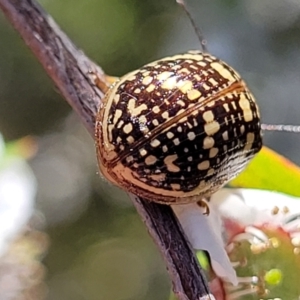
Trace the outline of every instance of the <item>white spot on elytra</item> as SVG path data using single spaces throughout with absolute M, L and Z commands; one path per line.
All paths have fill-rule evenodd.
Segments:
M 123 129 L 123 130 L 125 134 L 129 134 L 133 129 L 133 127 L 131 123 L 129 123 L 125 125 Z
M 126 158 L 126 162 L 129 163 L 133 161 L 134 160 L 133 156 L 129 156 L 127 157 Z
M 136 100 L 132 98 L 128 101 L 127 109 L 128 107 L 128 110 L 132 117 L 134 117 L 140 115 L 142 111 L 146 110 L 147 109 L 147 105 L 146 104 L 142 104 L 136 107 L 135 104 L 136 106 Z
M 207 176 L 209 176 L 213 175 L 215 170 L 212 168 L 210 168 L 207 172 Z
M 204 121 L 208 123 L 213 121 L 214 119 L 214 115 L 212 111 L 207 111 L 203 113 L 203 117 Z
M 128 136 L 126 139 L 129 144 L 131 144 L 135 141 L 134 140 L 133 136 Z
M 246 99 L 244 94 L 241 94 L 241 99 L 240 97 L 239 105 L 242 109 L 243 110 L 243 114 L 245 122 L 249 122 L 253 120 L 253 115 L 250 107 L 250 103 L 248 99 Z
M 209 153 L 209 157 L 212 158 L 216 156 L 218 154 L 219 150 L 219 149 L 214 147 L 210 149 Z
M 154 77 L 148 76 L 147 76 L 142 80 L 142 84 L 144 85 L 148 85 L 152 82 L 153 78 Z
M 219 62 L 213 62 L 212 64 L 211 62 L 211 67 L 217 71 L 221 76 L 229 81 L 235 81 L 235 79 L 231 72 L 222 64 Z
M 155 140 L 151 141 L 150 145 L 153 147 L 158 147 L 160 145 L 160 141 L 157 139 L 153 139 Z
M 229 112 L 230 111 L 228 103 L 224 103 L 226 104 L 223 104 L 223 106 L 226 112 Z
M 215 142 L 214 140 L 215 139 L 209 136 L 208 136 L 204 138 L 203 143 L 203 149 L 209 149 L 213 147 Z
M 193 87 L 193 85 L 192 81 L 186 80 L 188 81 L 179 81 L 178 83 L 178 87 L 181 92 L 185 94 L 189 91 L 191 91 Z
M 209 168 L 210 166 L 210 161 L 208 160 L 206 160 L 202 162 L 197 165 L 197 168 L 200 170 L 205 170 Z
M 177 81 L 175 76 L 168 78 L 167 80 L 162 83 L 161 88 L 168 90 L 170 90 L 174 89 L 177 85 Z
M 158 126 L 159 124 L 158 120 L 157 119 L 153 119 L 155 120 L 152 120 L 152 124 L 155 126 Z
M 174 145 L 178 146 L 180 143 L 179 139 L 177 138 L 176 137 L 173 141 Z
M 240 132 L 242 135 L 245 131 L 245 126 L 243 125 L 242 124 L 240 128 Z
M 167 138 L 172 139 L 174 136 L 175 135 L 171 132 L 167 132 L 166 136 L 167 134 Z
M 163 72 L 157 75 L 157 80 L 162 81 L 164 81 L 174 74 L 175 73 L 166 71 L 164 72 Z
M 145 161 L 146 165 L 152 165 L 156 163 L 157 159 L 155 156 L 151 155 L 150 155 L 146 157 Z
M 194 140 L 196 136 L 194 132 L 189 132 L 187 136 L 189 137 L 187 138 L 191 141 Z
M 212 135 L 219 131 L 220 127 L 220 124 L 216 121 L 214 121 L 210 123 L 204 125 L 204 129 L 207 135 L 211 136 Z
M 167 168 L 170 172 L 179 172 L 180 170 L 180 168 L 174 164 L 174 161 L 179 157 L 175 154 L 173 155 L 168 155 L 164 160 L 164 162 Z
M 156 86 L 154 84 L 150 84 L 146 89 L 147 92 L 149 93 L 153 91 L 154 91 Z
M 251 149 L 255 138 L 255 134 L 251 132 L 247 134 L 247 138 L 245 148 L 244 146 L 244 150 L 246 150 L 246 151 Z
M 156 113 L 156 114 L 160 112 L 160 108 L 158 106 L 154 106 L 152 109 L 153 112 Z
M 169 113 L 166 111 L 161 115 L 164 119 L 168 119 L 169 117 Z
M 147 155 L 147 151 L 143 148 L 139 150 L 141 156 L 143 156 Z
M 223 136 L 223 140 L 228 140 L 229 139 L 228 132 L 229 131 L 225 131 L 224 133 L 223 131 L 222 138 Z
M 116 124 L 119 119 L 122 115 L 122 111 L 119 109 L 118 108 L 115 112 L 113 122 L 113 124 Z

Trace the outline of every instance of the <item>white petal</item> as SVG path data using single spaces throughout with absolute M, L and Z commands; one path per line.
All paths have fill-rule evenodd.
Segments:
M 229 189 L 223 188 L 211 196 L 210 200 L 210 204 L 218 211 L 223 218 L 230 219 L 237 222 L 242 225 L 248 225 L 253 224 L 257 210 L 246 205 L 244 201 L 243 196 L 239 191 L 239 189 Z
M 199 250 L 206 250 L 209 254 L 212 262 L 212 266 L 217 275 L 230 282 L 235 285 L 237 284 L 237 279 L 235 271 L 232 266 L 224 248 L 224 246 L 221 235 L 222 231 L 222 227 L 220 219 L 213 209 L 210 209 L 210 213 L 208 216 L 203 214 L 205 211 L 196 204 L 177 205 L 173 205 L 172 208 L 177 216 L 193 248 Z
M 211 197 L 211 203 L 220 213 L 222 217 L 233 220 L 244 226 L 251 225 L 260 225 L 267 222 L 278 225 L 281 224 L 288 215 L 284 209 L 286 207 L 294 214 L 300 213 L 300 200 L 299 198 L 276 192 L 254 189 L 229 189 L 223 188 Z M 274 215 L 274 207 L 279 209 L 278 213 Z

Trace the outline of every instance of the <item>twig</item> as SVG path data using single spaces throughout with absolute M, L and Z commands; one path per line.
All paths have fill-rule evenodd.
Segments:
M 94 125 L 97 108 L 109 83 L 106 76 L 102 70 L 79 50 L 61 30 L 49 15 L 33 0 L 0 0 L 0 7 L 5 15 L 21 36 L 40 62 L 63 96 L 80 117 L 90 134 L 94 135 Z M 206 281 L 202 271 L 195 257 L 192 249 L 170 207 L 152 203 L 132 195 L 132 199 L 137 210 L 162 254 L 173 283 L 173 289 L 178 298 L 184 300 L 197 300 L 202 299 L 209 293 Z M 95 73 L 99 79 L 101 90 L 95 86 Z

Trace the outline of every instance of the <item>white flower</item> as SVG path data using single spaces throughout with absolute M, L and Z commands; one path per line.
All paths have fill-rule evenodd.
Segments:
M 224 188 L 212 195 L 209 204 L 210 212 L 208 216 L 204 214 L 205 210 L 195 203 L 184 205 L 176 205 L 172 206 L 184 230 L 194 249 L 201 250 L 206 250 L 210 256 L 213 270 L 222 281 L 236 285 L 245 279 L 236 276 L 235 268 L 237 267 L 236 262 L 230 261 L 227 253 L 232 253 L 233 241 L 242 241 L 246 240 L 252 242 L 252 249 L 261 250 L 259 247 L 266 246 L 269 242 L 269 237 L 262 228 L 279 228 L 288 233 L 295 247 L 300 247 L 300 199 L 283 194 L 274 192 L 250 189 L 230 189 Z M 249 279 L 254 281 L 258 278 L 254 277 Z
M 288 219 L 294 215 L 300 215 L 300 199 L 292 196 L 280 193 L 255 189 L 227 189 L 225 188 L 220 190 L 211 196 L 210 202 L 214 209 L 218 211 L 221 217 L 226 219 L 230 219 L 242 225 L 261 225 L 265 223 L 269 223 L 284 226 Z
M 219 299 L 233 300 L 237 299 L 242 300 L 251 298 L 252 299 L 300 299 L 300 288 L 299 284 L 300 272 L 300 199 L 280 193 L 250 189 L 222 189 L 211 197 L 211 207 L 218 212 L 223 222 L 223 234 L 226 245 L 226 249 L 232 264 L 237 272 L 238 285 L 234 287 L 228 283 L 220 280 L 220 284 L 224 291 L 225 297 Z
M 0 257 L 6 250 L 10 241 L 16 237 L 24 227 L 33 213 L 34 205 L 34 199 L 36 191 L 36 184 L 34 176 L 31 170 L 24 160 L 20 158 L 15 158 L 5 167 L 0 170 Z
M 205 215 L 206 208 L 201 207 L 196 203 L 181 205 L 173 205 L 172 208 L 179 220 L 193 248 L 199 250 L 204 250 L 209 253 L 212 268 L 217 277 L 211 277 L 210 287 L 217 300 L 235 300 L 258 299 L 300 299 L 300 287 L 299 283 L 300 273 L 300 198 L 290 196 L 280 193 L 250 189 L 230 189 L 224 188 L 212 195 L 208 203 L 210 211 L 209 215 Z

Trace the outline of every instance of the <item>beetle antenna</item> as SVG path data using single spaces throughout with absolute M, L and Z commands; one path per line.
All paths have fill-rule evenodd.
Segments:
M 204 52 L 208 52 L 207 47 L 207 42 L 205 38 L 204 37 L 203 33 L 200 28 L 196 25 L 194 20 L 189 10 L 186 5 L 185 1 L 183 0 L 176 0 L 177 3 L 182 7 L 189 19 L 194 29 L 200 43 L 202 51 Z
M 261 129 L 265 131 L 276 131 L 289 132 L 300 133 L 300 126 L 296 125 L 281 125 L 265 124 L 261 124 Z

